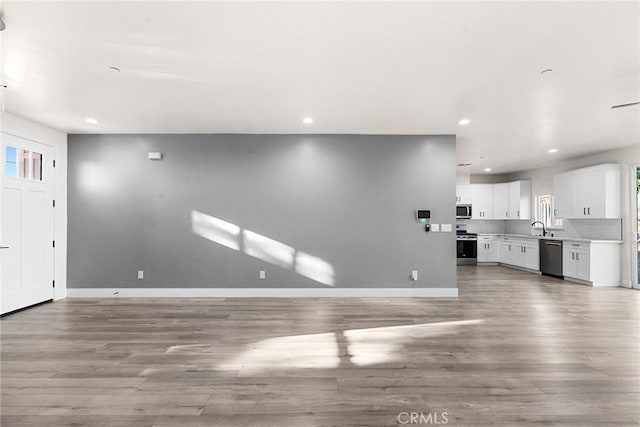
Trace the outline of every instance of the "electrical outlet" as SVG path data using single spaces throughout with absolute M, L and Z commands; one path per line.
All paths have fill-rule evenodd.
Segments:
M 413 270 L 411 274 L 411 280 L 413 281 L 417 281 L 418 279 L 418 272 L 417 270 Z
M 266 279 L 266 272 L 264 270 L 260 270 L 259 273 L 259 279 Z
M 138 281 L 139 280 L 143 280 L 144 278 L 144 272 L 143 270 L 139 270 L 137 274 Z

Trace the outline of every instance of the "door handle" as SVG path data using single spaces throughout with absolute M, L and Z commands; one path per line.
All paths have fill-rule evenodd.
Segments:
M 0 246 L 0 249 L 8 249 L 11 247 L 7 246 Z

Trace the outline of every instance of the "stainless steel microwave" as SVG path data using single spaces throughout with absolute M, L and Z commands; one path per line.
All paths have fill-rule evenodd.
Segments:
M 471 219 L 472 217 L 472 205 L 468 204 L 465 204 L 461 205 L 456 205 L 456 218 L 459 219 Z

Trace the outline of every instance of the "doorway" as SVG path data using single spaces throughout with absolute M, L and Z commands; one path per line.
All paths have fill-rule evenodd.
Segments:
M 4 314 L 16 310 L 53 299 L 54 259 L 54 151 L 52 147 L 36 142 L 3 133 L 1 137 L 0 198 L 0 244 L 3 248 L 0 253 L 0 313 Z

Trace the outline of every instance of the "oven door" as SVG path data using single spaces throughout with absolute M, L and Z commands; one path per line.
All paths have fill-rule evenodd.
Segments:
M 462 259 L 477 260 L 477 240 L 473 239 L 457 239 L 457 259 Z

